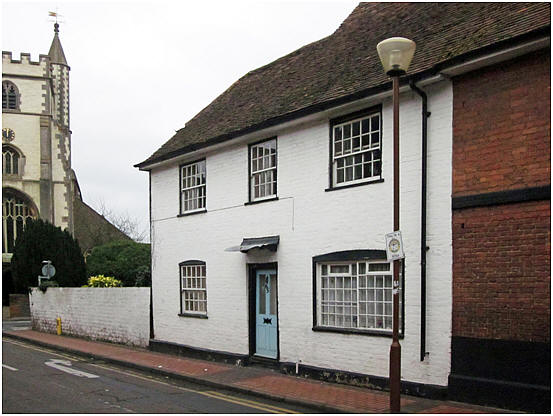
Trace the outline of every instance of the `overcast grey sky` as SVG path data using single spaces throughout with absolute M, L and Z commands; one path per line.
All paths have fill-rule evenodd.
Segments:
M 148 226 L 148 174 L 137 170 L 133 165 L 147 158 L 191 118 L 245 73 L 268 63 L 309 43 L 331 34 L 357 5 L 354 1 L 157 1 L 144 2 L 69 1 L 8 1 L 2 0 L 2 50 L 13 52 L 16 60 L 21 52 L 30 53 L 33 60 L 37 60 L 40 53 L 47 54 L 53 37 L 53 23 L 47 12 L 57 10 L 60 15 L 60 38 L 70 68 L 70 92 L 72 143 L 72 165 L 76 172 L 85 202 L 96 208 L 102 200 L 111 209 L 138 219 L 145 230 Z

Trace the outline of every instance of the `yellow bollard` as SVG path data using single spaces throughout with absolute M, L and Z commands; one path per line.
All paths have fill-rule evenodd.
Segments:
M 57 331 L 57 335 L 61 335 L 62 334 L 61 319 L 61 318 L 57 317 L 59 318 L 56 318 Z

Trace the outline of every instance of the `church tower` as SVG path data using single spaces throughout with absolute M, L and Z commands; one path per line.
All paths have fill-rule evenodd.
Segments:
M 2 52 L 2 165 L 3 173 L 2 182 L 3 232 L 2 249 L 3 271 L 9 265 L 14 242 L 29 218 L 41 218 L 73 233 L 74 226 L 73 211 L 73 175 L 71 167 L 71 141 L 69 99 L 69 68 L 59 37 L 59 26 L 57 21 L 54 26 L 54 37 L 47 55 L 40 54 L 38 61 L 32 61 L 29 53 L 21 53 L 20 60 L 12 59 L 12 52 Z

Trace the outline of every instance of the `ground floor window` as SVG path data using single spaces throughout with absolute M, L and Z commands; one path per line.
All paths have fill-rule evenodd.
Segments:
M 181 303 L 181 314 L 207 315 L 207 298 L 206 275 L 206 264 L 202 261 L 193 260 L 180 263 L 180 281 Z
M 37 218 L 37 212 L 34 204 L 18 193 L 9 189 L 3 189 L 2 206 L 2 218 L 3 222 L 2 229 L 2 253 L 13 253 L 13 247 L 18 236 L 21 235 L 28 220 Z
M 321 328 L 353 329 L 386 332 L 392 332 L 392 311 L 393 307 L 392 294 L 393 285 L 392 264 L 383 259 L 362 259 L 360 260 L 351 260 L 316 262 L 314 265 L 316 269 L 315 283 L 316 289 L 316 319 L 315 326 Z

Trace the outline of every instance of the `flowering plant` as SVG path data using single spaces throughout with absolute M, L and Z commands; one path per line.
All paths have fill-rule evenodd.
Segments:
M 82 286 L 84 287 L 121 287 L 122 285 L 121 281 L 112 277 L 102 275 L 93 276 L 89 277 L 87 285 Z

